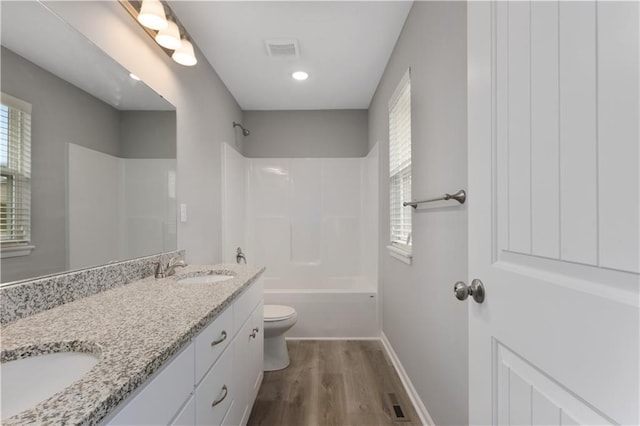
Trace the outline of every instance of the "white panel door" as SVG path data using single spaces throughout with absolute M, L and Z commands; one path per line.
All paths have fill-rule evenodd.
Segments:
M 640 4 L 636 2 L 470 2 L 468 6 L 469 150 L 469 280 L 482 279 L 487 295 L 481 305 L 468 298 L 469 310 L 469 412 L 471 424 L 640 424 L 640 259 L 639 38 Z

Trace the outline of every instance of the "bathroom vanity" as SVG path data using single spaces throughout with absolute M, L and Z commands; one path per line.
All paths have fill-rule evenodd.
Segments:
M 197 425 L 242 425 L 246 424 L 263 376 L 262 362 L 263 356 L 262 307 L 263 282 L 261 278 L 252 284 L 229 306 L 197 335 L 137 392 L 122 403 L 120 408 L 104 423 L 110 425 L 156 424 Z
M 240 265 L 220 265 L 216 266 L 191 266 L 178 270 L 175 276 L 159 279 L 149 277 L 17 320 L 2 328 L 2 362 L 53 352 L 91 352 L 99 359 L 94 367 L 77 381 L 34 406 L 2 421 L 3 424 L 44 423 L 89 424 L 230 424 L 237 425 L 246 423 L 262 380 L 263 347 L 262 316 L 263 293 L 262 268 Z

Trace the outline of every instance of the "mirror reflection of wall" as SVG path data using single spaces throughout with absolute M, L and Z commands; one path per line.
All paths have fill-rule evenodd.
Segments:
M 51 52 L 44 48 L 17 53 L 18 48 L 10 43 L 19 38 L 11 31 L 27 31 L 14 12 L 20 8 L 42 8 L 39 12 L 50 25 L 59 25 L 68 33 L 71 29 L 37 2 L 12 2 L 13 5 L 2 4 L 2 38 L 0 80 L 1 91 L 31 105 L 31 236 L 29 244 L 35 246 L 29 255 L 8 257 L 5 243 L 2 250 L 1 283 L 57 273 L 176 249 L 175 183 L 176 179 L 176 114 L 172 106 L 146 88 L 156 99 L 152 105 L 106 102 L 42 67 L 45 63 L 37 60 L 39 50 L 51 60 Z M 91 74 L 96 86 L 109 86 L 113 89 L 129 86 L 145 86 L 142 82 L 132 80 L 123 68 L 117 76 L 110 75 L 106 67 L 93 65 Z M 109 94 L 114 99 L 125 99 L 127 95 L 118 89 Z M 80 44 L 103 53 L 83 38 Z M 44 37 L 52 37 L 60 32 L 52 29 L 44 33 Z M 76 74 L 81 66 L 77 61 L 69 66 Z M 35 37 L 27 42 L 37 45 L 42 42 Z M 30 10 L 30 21 L 38 21 Z M 5 24 L 10 18 L 16 24 Z

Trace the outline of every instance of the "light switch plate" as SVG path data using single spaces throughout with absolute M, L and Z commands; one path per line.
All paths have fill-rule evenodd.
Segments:
M 187 221 L 187 205 L 183 203 L 181 204 L 180 205 L 180 222 L 182 223 L 186 223 Z

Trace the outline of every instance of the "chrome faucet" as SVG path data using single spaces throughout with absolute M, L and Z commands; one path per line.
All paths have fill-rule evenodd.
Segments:
M 246 258 L 240 247 L 238 247 L 237 250 L 236 260 L 239 265 L 241 262 L 241 260 L 244 261 L 245 265 L 247 263 Z
M 165 275 L 167 276 L 171 276 L 175 274 L 175 268 L 178 267 L 186 267 L 187 265 L 185 261 L 178 256 L 173 256 L 169 261 L 165 270 Z

